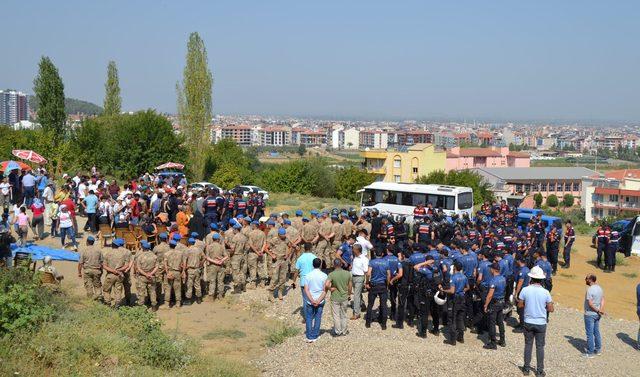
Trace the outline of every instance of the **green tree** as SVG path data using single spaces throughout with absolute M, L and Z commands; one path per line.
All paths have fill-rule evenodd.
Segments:
M 536 193 L 533 197 L 534 203 L 535 201 L 535 206 L 536 208 L 540 208 L 542 204 L 543 200 L 543 197 L 541 193 Z
M 300 144 L 297 150 L 298 155 L 301 156 L 301 157 L 305 155 L 306 151 L 306 146 L 304 144 Z
M 210 177 L 210 181 L 215 183 L 224 188 L 231 188 L 220 183 L 218 177 L 220 169 L 224 167 L 226 176 L 232 166 L 236 170 L 241 181 L 240 183 L 249 184 L 253 182 L 254 178 L 253 172 L 258 169 L 259 163 L 254 153 L 247 153 L 232 139 L 222 139 L 215 144 L 207 148 L 206 151 L 204 171 L 205 177 Z
M 547 197 L 546 201 L 546 205 L 552 208 L 556 208 L 557 207 L 559 203 L 558 198 L 555 194 L 551 194 Z
M 109 61 L 107 69 L 107 79 L 105 84 L 105 88 L 104 109 L 103 114 L 108 116 L 111 115 L 116 115 L 121 113 L 121 106 L 122 102 L 120 94 L 119 79 L 117 67 L 115 61 Z
M 197 32 L 190 34 L 187 46 L 186 63 L 183 73 L 182 84 L 177 83 L 178 110 L 180 126 L 185 139 L 189 155 L 190 169 L 194 179 L 199 180 L 203 178 L 205 171 L 206 155 L 202 152 L 210 139 L 207 130 L 212 117 L 212 90 L 213 78 L 208 66 L 207 52 L 203 41 Z
M 229 163 L 228 162 L 221 165 L 216 171 L 215 175 L 211 179 L 220 187 L 229 189 L 234 187 L 243 183 L 243 178 L 240 172 L 235 164 Z
M 47 133 L 53 154 L 49 155 L 49 159 L 55 160 L 54 167 L 56 173 L 60 173 L 62 166 L 62 156 L 57 149 L 67 134 L 64 91 L 64 85 L 56 67 L 49 57 L 43 56 L 40 61 L 38 74 L 34 80 L 34 90 L 36 101 L 38 105 L 37 120 L 41 125 L 44 132 Z
M 474 203 L 477 204 L 493 200 L 493 194 L 488 183 L 478 173 L 468 170 L 463 170 L 459 171 L 453 170 L 446 173 L 442 170 L 436 170 L 425 176 L 418 177 L 415 182 L 422 184 L 436 184 L 469 187 L 473 189 Z
M 573 195 L 569 193 L 568 193 L 563 196 L 563 203 L 562 203 L 564 207 L 568 208 L 573 206 L 575 200 Z
M 357 200 L 358 195 L 357 191 L 370 184 L 375 180 L 375 176 L 363 170 L 353 167 L 349 167 L 349 168 L 338 170 L 336 174 L 335 183 L 335 196 L 340 199 L 348 199 L 353 201 Z

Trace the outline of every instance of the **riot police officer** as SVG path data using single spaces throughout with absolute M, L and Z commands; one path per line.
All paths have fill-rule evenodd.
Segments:
M 505 336 L 505 332 L 503 308 L 504 309 L 506 288 L 507 281 L 500 273 L 500 267 L 498 263 L 493 263 L 490 268 L 492 275 L 487 296 L 484 302 L 484 312 L 486 312 L 488 316 L 490 342 L 482 348 L 495 350 L 497 348 L 496 343 L 496 324 L 499 329 L 500 339 L 497 344 L 502 347 L 506 347 Z
M 447 306 L 449 330 L 449 338 L 444 341 L 445 344 L 454 345 L 458 342 L 464 343 L 465 319 L 465 294 L 469 289 L 467 277 L 463 273 L 463 265 L 458 261 L 454 263 L 454 273 L 451 277 L 449 284 L 449 288 L 445 290 L 441 285 L 439 290 L 449 293 L 450 297 L 447 301 Z

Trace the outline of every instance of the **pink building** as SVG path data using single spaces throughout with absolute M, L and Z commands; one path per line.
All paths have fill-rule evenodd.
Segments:
M 447 151 L 446 165 L 445 167 L 446 171 L 490 167 L 488 168 L 511 167 L 530 167 L 530 157 L 527 153 L 509 151 L 508 147 L 469 148 L 454 147 Z

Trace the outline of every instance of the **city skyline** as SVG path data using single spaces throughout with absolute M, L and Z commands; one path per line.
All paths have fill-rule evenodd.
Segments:
M 631 47 L 639 35 L 633 15 L 640 9 L 640 3 L 617 2 L 614 7 L 592 2 L 518 4 L 502 3 L 481 4 L 469 3 L 447 4 L 412 2 L 391 5 L 377 2 L 312 5 L 284 2 L 276 4 L 253 3 L 249 6 L 193 4 L 188 8 L 168 2 L 89 4 L 72 1 L 54 5 L 44 2 L 22 3 L 10 0 L 4 7 L 10 15 L 6 30 L 20 30 L 20 40 L 9 38 L 4 50 L 14 52 L 0 61 L 0 86 L 31 93 L 40 55 L 49 55 L 58 67 L 65 84 L 65 96 L 102 104 L 107 62 L 112 58 L 119 65 L 124 111 L 154 108 L 162 112 L 175 113 L 175 83 L 181 78 L 188 32 L 199 31 L 206 44 L 214 79 L 213 114 L 257 114 L 331 119 L 420 120 L 603 122 L 626 123 L 640 120 L 637 89 L 640 83 L 636 68 L 640 62 L 640 53 Z M 33 21 L 28 28 L 19 27 L 26 16 Z M 74 22 L 49 22 L 57 17 L 71 18 Z

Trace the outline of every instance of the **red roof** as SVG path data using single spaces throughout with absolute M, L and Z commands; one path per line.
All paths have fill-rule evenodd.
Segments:
M 640 178 L 640 169 L 625 169 L 621 170 L 617 170 L 609 171 L 605 173 L 605 177 L 613 179 L 622 180 L 626 178 Z
M 618 195 L 620 194 L 620 190 L 615 188 L 608 188 L 600 187 L 596 187 L 594 192 L 596 193 L 594 194 L 603 194 L 614 195 Z
M 526 153 L 522 152 L 518 152 L 510 151 L 507 156 L 509 157 L 520 158 L 530 158 L 530 155 Z
M 455 154 L 451 152 L 447 152 L 447 157 L 501 157 L 500 151 L 493 150 L 489 148 L 461 148 L 458 154 Z

